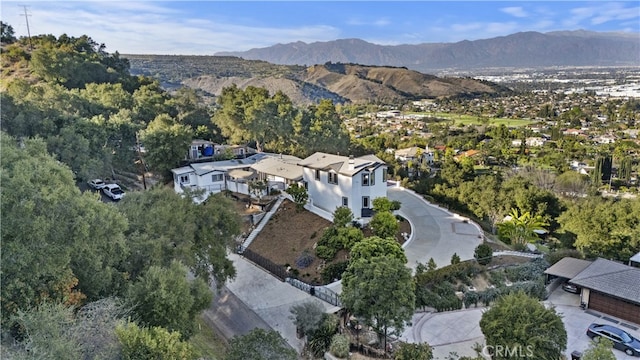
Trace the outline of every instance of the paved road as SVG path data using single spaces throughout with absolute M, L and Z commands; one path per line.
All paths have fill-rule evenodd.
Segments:
M 438 313 L 416 313 L 412 320 L 413 326 L 403 332 L 401 339 L 411 343 L 427 342 L 434 347 L 434 358 L 444 359 L 451 352 L 455 352 L 461 356 L 476 356 L 472 348 L 475 343 L 484 343 L 484 337 L 481 331 L 479 324 L 484 308 L 470 308 L 472 309 Z M 597 316 L 586 312 L 579 307 L 579 295 L 571 294 L 563 291 L 560 287 L 551 293 L 549 298 L 544 304 L 548 306 L 555 306 L 557 312 L 562 315 L 562 320 L 568 335 L 567 348 L 564 354 L 570 359 L 571 352 L 575 350 L 583 352 L 589 347 L 589 340 L 585 332 L 589 324 L 593 322 L 609 324 L 623 328 L 636 337 L 640 337 L 640 324 L 634 324 L 639 330 L 630 329 Z M 617 360 L 628 360 L 637 359 L 617 350 L 613 350 Z
M 453 254 L 456 253 L 463 260 L 473 259 L 474 249 L 482 242 L 480 229 L 470 222 L 463 222 L 464 218 L 460 217 L 426 201 L 414 192 L 396 187 L 388 187 L 388 199 L 401 201 L 401 207 L 398 213 L 410 221 L 413 229 L 410 241 L 404 246 L 408 261 L 408 266 L 414 269 L 419 262 L 425 264 L 432 258 L 440 268 L 449 265 Z
M 204 311 L 203 316 L 208 325 L 217 331 L 220 336 L 227 341 L 237 335 L 243 335 L 248 333 L 255 328 L 260 328 L 271 331 L 271 327 L 259 316 L 225 286 L 220 289 L 216 289 L 214 284 L 212 289 L 215 297 L 212 306 L 208 309 Z

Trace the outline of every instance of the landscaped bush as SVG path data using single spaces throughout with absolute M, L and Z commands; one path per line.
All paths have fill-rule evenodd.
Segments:
M 444 268 L 423 272 L 416 274 L 417 286 L 432 286 L 444 282 L 455 283 L 459 281 L 467 283 L 477 275 L 483 268 L 472 262 L 462 262 L 457 264 L 444 267 Z
M 571 257 L 580 259 L 584 258 L 583 257 L 579 250 L 573 249 L 562 249 L 564 250 L 560 250 L 553 252 L 549 253 L 546 257 L 546 259 L 549 263 L 551 265 L 555 264 L 563 258 L 566 257 Z
M 485 306 L 488 306 L 499 297 L 501 293 L 499 292 L 501 291 L 496 288 L 490 288 L 478 293 L 479 299 L 479 300 L 483 302 Z
M 490 263 L 492 259 L 493 251 L 493 249 L 487 244 L 480 244 L 475 250 L 474 254 L 474 258 L 478 261 L 478 263 L 482 265 L 486 265 Z
M 446 311 L 457 310 L 462 307 L 462 302 L 456 295 L 454 286 L 450 283 L 445 282 L 429 287 L 416 287 L 416 307 L 431 307 L 436 309 L 436 311 Z
M 321 274 L 324 283 L 330 283 L 337 279 L 341 279 L 342 275 L 346 269 L 348 265 L 348 261 L 343 261 L 335 263 L 327 265 L 322 271 Z
M 473 291 L 468 291 L 464 293 L 463 302 L 466 308 L 469 308 L 472 304 L 477 307 L 479 300 L 479 296 L 477 292 Z
M 335 356 L 341 358 L 347 358 L 349 354 L 349 342 L 348 338 L 344 335 L 340 334 L 337 334 L 332 337 L 330 348 L 330 353 Z
M 501 294 L 505 295 L 511 293 L 521 291 L 525 293 L 531 297 L 535 298 L 539 300 L 544 300 L 547 295 L 546 288 L 542 280 L 537 281 L 525 281 L 514 283 L 512 286 L 501 289 Z
M 316 256 L 320 258 L 321 259 L 328 261 L 332 260 L 335 256 L 337 252 L 338 251 L 330 247 L 323 245 L 318 245 L 316 248 Z
M 544 274 L 544 270 L 549 267 L 549 263 L 545 260 L 541 258 L 537 258 L 530 262 L 513 267 L 507 268 L 505 271 L 507 278 L 514 282 L 525 281 L 537 280 Z
M 309 266 L 313 263 L 314 259 L 313 255 L 308 252 L 310 251 L 306 250 L 302 252 L 302 253 L 296 260 L 296 266 L 301 269 L 307 268 Z

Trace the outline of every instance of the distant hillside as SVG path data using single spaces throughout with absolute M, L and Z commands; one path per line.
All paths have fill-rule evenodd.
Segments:
M 132 73 L 157 77 L 167 89 L 184 85 L 199 90 L 215 97 L 220 94 L 223 88 L 235 84 L 241 88 L 249 86 L 264 87 L 272 93 L 282 90 L 294 103 L 303 105 L 316 103 L 321 99 L 330 98 L 336 103 L 352 102 L 359 103 L 400 101 L 451 96 L 466 96 L 474 94 L 493 94 L 509 90 L 490 83 L 468 78 L 440 78 L 404 68 L 333 63 L 308 67 L 276 65 L 264 61 L 248 60 L 232 57 L 203 56 L 131 55 L 122 55 L 130 61 Z
M 603 33 L 584 31 L 560 31 L 547 33 L 525 32 L 489 39 L 451 43 L 429 43 L 414 45 L 387 46 L 374 44 L 358 39 L 345 39 L 326 42 L 280 44 L 265 48 L 253 49 L 243 52 L 233 52 L 215 53 L 219 55 L 237 56 L 252 60 L 263 60 L 271 63 L 309 65 L 331 62 L 354 63 L 372 65 L 405 67 L 425 73 L 432 73 L 445 69 L 468 70 L 485 68 L 506 67 L 593 66 L 632 66 L 640 64 L 640 37 L 636 34 L 614 33 Z

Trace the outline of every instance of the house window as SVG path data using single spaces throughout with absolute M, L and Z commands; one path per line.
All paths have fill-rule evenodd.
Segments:
M 362 174 L 362 185 L 365 186 L 369 186 L 370 174 L 365 172 L 365 173 Z
M 180 183 L 183 184 L 189 183 L 189 175 L 181 175 L 179 179 Z
M 375 171 L 370 173 L 370 185 L 373 186 L 375 185 Z
M 315 174 L 315 178 L 316 180 L 320 180 L 320 170 L 316 169 Z
M 307 190 L 308 192 L 308 182 L 304 181 L 303 184 L 303 185 L 306 191 Z
M 212 177 L 212 182 L 219 182 L 223 181 L 223 174 L 213 174 Z
M 346 197 L 342 197 L 342 206 L 347 207 L 348 207 L 348 198 Z
M 382 178 L 383 176 L 382 181 L 385 182 L 386 182 L 388 177 L 387 170 L 385 169 L 383 169 L 382 174 Z
M 338 174 L 336 173 L 329 172 L 328 175 L 328 183 L 333 184 L 338 184 Z
M 364 196 L 363 198 L 362 196 L 362 207 L 365 208 L 369 208 L 370 203 L 369 198 L 368 196 Z

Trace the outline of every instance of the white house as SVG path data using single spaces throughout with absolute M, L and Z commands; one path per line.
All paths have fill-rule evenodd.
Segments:
M 269 189 L 276 188 L 284 191 L 291 183 L 302 183 L 302 168 L 296 164 L 302 159 L 293 156 L 264 153 L 258 153 L 243 159 L 237 159 L 199 163 L 193 163 L 183 167 L 172 169 L 174 181 L 174 190 L 178 193 L 184 193 L 185 189 L 204 191 L 203 194 L 194 200 L 198 202 L 202 201 L 212 194 L 227 190 L 244 194 L 250 194 L 249 182 L 253 180 L 261 180 L 266 182 Z
M 388 166 L 376 156 L 368 155 L 356 158 L 317 152 L 298 163 L 303 169 L 303 180 L 307 189 L 311 204 L 323 210 L 333 213 L 337 207 L 345 206 L 351 209 L 355 218 L 370 217 L 372 213 L 372 202 L 375 198 L 387 196 L 386 172 Z

